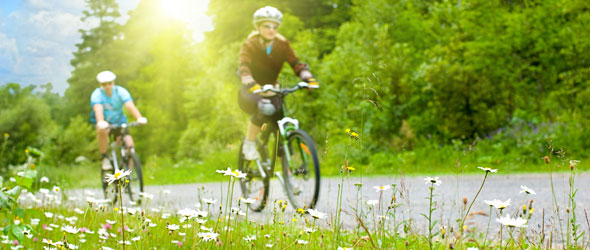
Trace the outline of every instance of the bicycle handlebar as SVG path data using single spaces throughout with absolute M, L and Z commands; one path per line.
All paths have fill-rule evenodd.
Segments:
M 109 124 L 109 128 L 112 129 L 118 128 L 122 128 L 133 127 L 140 126 L 142 125 L 135 121 L 134 122 L 119 124 Z
M 312 84 L 306 83 L 308 82 L 300 81 L 296 86 L 289 88 L 282 88 L 278 89 L 274 88 L 274 86 L 269 84 L 265 85 L 260 89 L 255 90 L 251 93 L 259 93 L 272 92 L 284 95 L 292 93 L 300 89 L 305 88 L 315 89 L 319 88 L 319 85 Z

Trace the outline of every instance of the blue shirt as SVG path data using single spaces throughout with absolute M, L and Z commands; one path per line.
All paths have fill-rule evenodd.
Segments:
M 92 108 L 95 104 L 99 104 L 103 105 L 103 110 L 104 117 L 106 121 L 112 124 L 120 124 L 127 123 L 127 119 L 123 112 L 123 107 L 125 103 L 132 100 L 130 93 L 124 88 L 118 85 L 114 85 L 112 95 L 109 97 L 103 89 L 99 87 L 100 88 L 95 89 L 91 95 L 90 102 L 92 110 L 90 114 L 90 122 L 96 124 L 96 118 L 94 110 Z

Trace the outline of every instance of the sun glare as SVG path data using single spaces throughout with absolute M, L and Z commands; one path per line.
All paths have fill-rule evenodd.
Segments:
M 213 30 L 213 26 L 210 17 L 206 15 L 209 0 L 161 0 L 161 6 L 164 12 L 170 16 L 186 23 L 193 31 L 193 39 L 197 42 L 201 42 L 204 38 L 204 32 Z

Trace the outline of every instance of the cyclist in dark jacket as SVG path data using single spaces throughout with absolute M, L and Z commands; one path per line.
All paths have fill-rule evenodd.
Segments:
M 288 41 L 276 31 L 282 22 L 282 13 L 277 9 L 271 6 L 267 6 L 257 10 L 254 14 L 253 19 L 253 23 L 256 29 L 248 38 L 241 48 L 239 59 L 239 73 L 241 78 L 242 86 L 239 93 L 238 101 L 241 109 L 252 116 L 248 125 L 246 136 L 242 150 L 246 160 L 253 160 L 258 157 L 255 140 L 263 123 L 280 119 L 283 115 L 281 108 L 281 100 L 272 93 L 264 94 L 252 94 L 253 91 L 261 88 L 261 85 L 277 85 L 277 79 L 284 63 L 287 62 L 293 69 L 296 75 L 306 82 L 313 78 L 306 64 L 301 63 L 295 54 Z M 270 105 L 274 106 L 274 112 L 263 114 L 259 108 L 265 105 Z M 268 97 L 263 99 L 261 95 Z

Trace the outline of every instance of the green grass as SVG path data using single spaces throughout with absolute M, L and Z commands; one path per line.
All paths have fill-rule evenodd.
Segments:
M 484 152 L 467 152 L 444 149 L 439 152 L 428 150 L 405 151 L 401 153 L 385 152 L 374 154 L 368 157 L 363 161 L 350 160 L 350 165 L 356 168 L 356 175 L 371 176 L 394 175 L 402 174 L 411 176 L 425 175 L 481 174 L 478 166 L 497 168 L 501 174 L 532 173 L 540 173 L 552 171 L 548 165 L 540 159 L 536 161 L 514 160 L 508 159 L 506 155 L 487 156 Z M 201 161 L 188 159 L 176 161 L 168 157 L 160 157 L 154 156 L 142 159 L 144 180 L 146 185 L 163 185 L 222 181 L 223 177 L 213 171 L 229 167 L 233 169 L 237 167 L 237 153 L 229 150 L 222 150 L 211 154 Z M 78 165 L 47 166 L 39 170 L 41 176 L 48 176 L 52 182 L 65 188 L 100 188 L 100 171 L 98 162 L 86 162 Z M 337 154 L 331 155 L 321 155 L 321 177 L 334 177 L 339 176 L 340 167 L 344 164 L 344 157 Z M 567 160 L 560 160 L 554 157 L 553 161 L 560 162 L 561 167 L 555 167 L 553 171 L 569 171 Z M 578 168 L 588 169 L 590 161 L 582 160 Z

